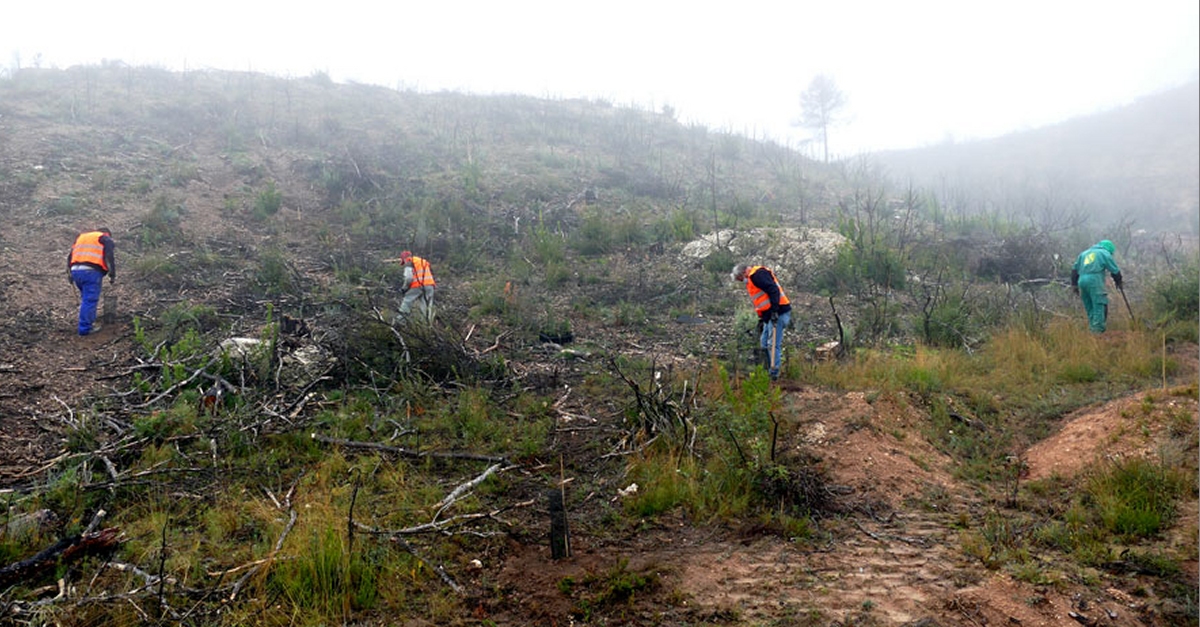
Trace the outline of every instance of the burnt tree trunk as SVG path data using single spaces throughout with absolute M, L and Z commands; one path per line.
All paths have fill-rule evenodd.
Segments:
M 570 553 L 568 527 L 561 489 L 555 488 L 547 492 L 549 502 L 550 522 L 550 541 L 552 558 L 556 560 L 569 557 Z

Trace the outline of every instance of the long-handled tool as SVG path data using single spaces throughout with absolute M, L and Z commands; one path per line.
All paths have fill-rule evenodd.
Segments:
M 1136 325 L 1137 320 L 1133 313 L 1129 302 L 1127 298 L 1122 285 L 1118 285 L 1117 288 L 1120 293 L 1125 304 L 1131 321 Z
M 774 370 L 776 363 L 776 335 L 778 331 L 778 325 L 777 321 L 770 320 L 766 323 L 770 326 L 768 353 L 769 364 L 768 362 L 768 371 Z

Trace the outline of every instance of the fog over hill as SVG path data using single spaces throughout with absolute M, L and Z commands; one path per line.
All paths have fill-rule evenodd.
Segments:
M 1195 82 L 1149 96 L 1122 107 L 1049 126 L 977 142 L 944 144 L 920 149 L 884 152 L 874 156 L 894 177 L 933 189 L 947 206 L 996 206 L 1006 213 L 1083 210 L 1098 225 L 1132 222 L 1133 228 L 1200 233 L 1200 82 Z M 998 197 L 980 202 L 980 195 L 994 194 Z M 1012 203 L 1014 193 L 1024 198 Z

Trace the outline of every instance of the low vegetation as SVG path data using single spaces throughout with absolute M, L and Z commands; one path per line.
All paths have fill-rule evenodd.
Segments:
M 1033 585 L 1101 584 L 1124 572 L 1147 575 L 1169 621 L 1197 621 L 1197 596 L 1180 570 L 1197 549 L 1161 541 L 1196 500 L 1196 417 L 1170 414 L 1171 397 L 1196 398 L 1197 386 L 1178 380 L 1197 338 L 1197 258 L 1194 250 L 1131 245 L 1126 277 L 1146 277 L 1136 317 L 1110 303 L 1111 334 L 1091 336 L 1065 281 L 1070 269 L 1043 253 L 1078 249 L 1100 236 L 1082 223 L 1025 230 L 1021 216 L 981 208 L 956 215 L 935 195 L 896 189 L 866 166 L 820 167 L 778 146 L 679 125 L 656 114 L 604 106 L 387 92 L 311 79 L 263 85 L 250 76 L 229 76 L 226 84 L 257 106 L 241 107 L 227 95 L 208 107 L 182 100 L 170 119 L 138 118 L 170 146 L 214 123 L 222 161 L 238 181 L 220 208 L 175 196 L 211 174 L 202 167 L 169 176 L 148 199 L 127 254 L 133 282 L 178 296 L 130 319 L 134 351 L 111 392 L 91 394 L 71 409 L 62 434 L 67 448 L 35 476 L 9 490 L 0 555 L 12 565 L 63 538 L 90 538 L 101 528 L 119 528 L 121 541 L 0 574 L 7 613 L 25 624 L 316 625 L 415 620 L 477 625 L 473 610 L 504 610 L 507 590 L 468 588 L 467 573 L 496 567 L 513 542 L 542 543 L 547 490 L 559 490 L 576 532 L 615 541 L 667 516 L 716 529 L 750 528 L 804 545 L 865 510 L 840 494 L 817 452 L 798 440 L 784 390 L 751 361 L 754 322 L 726 277 L 738 254 L 728 248 L 685 268 L 677 248 L 701 232 L 803 223 L 840 231 L 848 242 L 827 269 L 794 278 L 788 292 L 813 304 L 792 333 L 783 383 L 889 399 L 920 414 L 921 426 L 896 438 L 926 438 L 982 504 L 954 520 L 964 556 Z M 1168 421 L 1169 444 L 1157 458 L 1115 459 L 1078 476 L 1021 481 L 1021 452 L 1051 434 L 1074 410 L 1147 389 L 1145 413 Z M 621 563 L 609 570 L 556 582 L 580 624 L 621 619 L 645 596 L 683 605 L 654 572 Z M 430 252 L 441 285 L 433 321 L 395 320 L 396 255 L 401 247 Z M 209 76 L 146 72 L 129 81 L 207 93 Z M 100 127 L 128 113 L 90 91 L 77 114 Z M 0 93 L 27 100 L 35 83 L 62 79 L 35 72 L 4 80 Z M 815 360 L 817 344 L 841 337 L 841 359 Z M 78 200 L 36 205 L 57 215 L 79 212 Z M 293 152 L 289 168 L 272 165 L 272 141 Z M 55 583 L 88 591 L 65 599 L 45 594 Z M 399 110 L 421 120 L 400 129 L 386 120 Z M 722 331 L 681 326 L 705 317 L 720 320 Z M 58 525 L 15 525 L 50 511 Z M 821 328 L 827 303 L 839 317 Z

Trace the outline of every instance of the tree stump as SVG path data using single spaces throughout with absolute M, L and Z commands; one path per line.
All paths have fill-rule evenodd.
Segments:
M 555 488 L 547 491 L 550 516 L 550 542 L 552 559 L 558 560 L 570 556 L 569 532 L 563 500 L 563 495 L 561 489 Z

